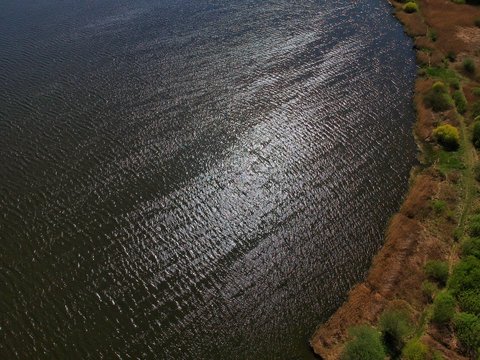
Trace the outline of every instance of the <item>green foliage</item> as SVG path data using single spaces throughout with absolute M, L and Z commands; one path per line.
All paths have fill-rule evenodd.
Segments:
M 469 229 L 470 235 L 476 237 L 480 236 L 480 215 L 477 214 L 477 215 L 472 216 L 470 219 Z
M 449 323 L 453 316 L 455 311 L 455 300 L 451 294 L 447 292 L 440 292 L 435 298 L 433 304 L 433 309 L 432 320 L 436 323 L 442 325 Z
M 428 34 L 429 37 L 431 41 L 435 42 L 436 40 L 437 42 L 438 37 L 437 33 L 434 29 L 430 29 L 429 33 Z
M 437 214 L 441 214 L 445 211 L 447 203 L 443 200 L 434 199 L 436 200 L 432 200 L 431 203 L 433 209 Z
M 446 85 L 441 81 L 436 81 L 432 86 L 432 90 L 439 93 L 447 93 L 448 91 L 448 89 Z
M 465 4 L 465 0 L 452 0 L 454 3 L 459 4 Z
M 477 117 L 480 117 L 480 101 L 477 101 L 473 103 L 472 106 L 471 111 L 472 109 L 472 117 L 476 120 L 480 121 L 480 119 L 477 119 Z
M 423 294 L 427 297 L 429 301 L 432 301 L 436 293 L 437 293 L 438 289 L 437 285 L 429 281 L 424 281 L 422 284 L 422 290 Z
M 462 247 L 462 256 L 466 257 L 467 256 L 474 256 L 480 259 L 480 238 L 476 237 L 472 238 L 469 238 L 463 242 Z
M 453 98 L 457 108 L 457 110 L 460 114 L 464 114 L 466 112 L 467 108 L 467 101 L 462 90 L 456 90 L 453 94 Z
M 474 125 L 473 126 L 473 132 L 472 141 L 474 145 L 476 148 L 480 148 L 480 121 L 475 121 Z
M 454 325 L 457 337 L 461 344 L 472 353 L 477 352 L 480 348 L 480 319 L 476 316 L 472 314 L 464 313 L 457 313 L 454 319 Z
M 409 341 L 405 346 L 402 352 L 402 359 L 407 360 L 425 360 L 427 359 L 428 349 L 426 345 L 422 343 L 419 339 L 416 339 Z
M 480 96 L 480 87 L 476 87 L 472 89 L 474 90 L 472 91 L 475 96 Z
M 381 342 L 380 333 L 373 328 L 368 326 L 358 326 L 360 327 L 355 327 L 349 330 L 349 332 L 351 339 L 346 343 L 343 351 L 341 357 L 342 360 L 384 360 L 386 356 L 385 350 Z
M 466 312 L 480 316 L 480 290 L 469 290 L 462 292 L 458 295 L 458 299 L 461 309 Z
M 463 62 L 463 67 L 466 72 L 470 74 L 474 74 L 476 69 L 474 61 L 470 58 L 466 58 Z
M 413 13 L 418 11 L 418 5 L 414 2 L 408 2 L 403 6 L 403 10 L 407 13 Z
M 387 310 L 380 316 L 379 325 L 384 343 L 387 347 L 390 353 L 393 355 L 399 354 L 405 343 L 406 339 L 413 331 L 410 319 L 406 311 L 400 310 Z
M 434 137 L 437 141 L 445 150 L 450 151 L 454 151 L 459 148 L 460 138 L 459 133 L 457 128 L 449 124 L 441 125 L 434 129 L 433 134 Z
M 448 110 L 452 108 L 454 103 L 453 100 L 449 94 L 447 86 L 441 81 L 437 81 L 437 82 L 433 84 L 432 89 L 425 95 L 424 100 L 426 106 L 431 107 L 435 112 L 444 111 Z
M 454 89 L 459 90 L 460 88 L 460 81 L 457 79 L 453 79 L 449 82 L 450 84 Z
M 443 285 L 445 285 L 447 281 L 449 272 L 448 264 L 446 262 L 437 260 L 431 260 L 433 261 L 428 261 L 425 266 L 425 272 L 428 277 L 438 282 Z
M 474 168 L 474 174 L 475 178 L 479 183 L 480 181 L 480 164 L 476 164 Z M 478 142 L 479 143 L 480 145 L 480 142 Z
M 440 170 L 444 175 L 452 171 L 462 170 L 466 167 L 463 162 L 461 151 L 452 152 L 441 149 L 438 153 L 437 157 L 438 161 L 438 165 Z
M 453 294 L 457 295 L 462 292 L 469 290 L 480 290 L 480 259 L 473 256 L 468 256 L 461 260 L 455 267 L 450 277 L 448 285 Z

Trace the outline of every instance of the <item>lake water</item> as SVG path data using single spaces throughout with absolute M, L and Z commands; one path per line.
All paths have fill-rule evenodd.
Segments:
M 372 258 L 381 245 L 387 220 L 398 208 L 407 187 L 409 170 L 415 161 L 416 149 L 412 134 L 414 114 L 411 102 L 415 69 L 413 46 L 393 17 L 387 1 L 264 0 L 3 0 L 0 4 L 0 355 L 1 359 L 143 358 L 170 359 L 308 359 L 313 357 L 307 343 L 312 333 L 345 299 L 348 289 L 365 275 Z

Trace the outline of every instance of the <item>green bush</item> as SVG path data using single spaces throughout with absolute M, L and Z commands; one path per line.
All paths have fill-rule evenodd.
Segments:
M 448 91 L 448 87 L 441 81 L 437 81 L 432 85 L 432 89 L 434 92 L 441 93 L 447 93 Z
M 474 174 L 475 178 L 479 183 L 480 181 L 480 164 L 476 164 L 474 168 Z
M 449 81 L 449 83 L 454 89 L 459 90 L 460 88 L 460 81 L 457 79 L 453 79 Z
M 473 128 L 473 134 L 472 141 L 474 145 L 476 148 L 480 148 L 480 121 L 475 121 Z
M 449 280 L 449 288 L 453 294 L 457 295 L 464 291 L 471 290 L 480 290 L 480 259 L 473 256 L 468 256 L 461 260 L 454 268 Z
M 403 6 L 403 10 L 407 13 L 413 13 L 418 11 L 418 5 L 414 2 L 408 2 Z
M 428 277 L 438 282 L 443 285 L 445 285 L 447 281 L 449 272 L 449 268 L 447 263 L 443 261 L 435 260 L 431 260 L 433 261 L 428 261 L 425 266 L 425 272 Z
M 480 236 L 480 215 L 479 214 L 472 216 L 470 219 L 469 228 L 469 232 L 471 236 L 476 237 Z
M 437 293 L 438 289 L 437 285 L 429 281 L 424 281 L 422 284 L 422 290 L 423 294 L 427 297 L 429 301 L 432 301 L 436 293 Z
M 472 238 L 470 238 L 464 241 L 462 245 L 462 255 L 466 257 L 467 256 L 474 256 L 480 259 L 480 238 L 476 237 Z
M 382 333 L 383 341 L 392 355 L 400 354 L 401 350 L 405 343 L 406 339 L 413 331 L 410 319 L 405 310 L 386 310 L 381 316 L 379 320 L 379 326 Z
M 473 103 L 471 108 L 472 112 L 472 116 L 475 120 L 480 121 L 480 119 L 477 119 L 477 117 L 480 117 L 480 101 L 477 101 Z
M 441 111 L 445 111 L 451 109 L 454 104 L 453 100 L 449 94 L 447 86 L 443 82 L 437 81 L 439 82 L 434 83 L 431 90 L 424 96 L 424 101 L 427 107 L 431 107 L 433 111 L 437 112 Z
M 435 42 L 436 40 L 437 42 L 438 37 L 437 33 L 434 29 L 430 29 L 429 33 L 428 34 L 429 37 L 431 41 Z
M 468 58 L 463 61 L 463 67 L 466 72 L 470 74 L 474 74 L 476 69 L 474 61 L 470 58 Z
M 402 352 L 402 359 L 407 360 L 425 360 L 427 359 L 428 349 L 426 345 L 422 343 L 419 339 L 416 339 L 409 341 L 405 346 Z
M 480 319 L 476 316 L 472 314 L 464 313 L 457 313 L 454 319 L 454 325 L 456 333 L 457 338 L 464 347 L 472 353 L 478 352 L 480 348 Z
M 440 292 L 435 298 L 433 304 L 433 309 L 432 320 L 436 323 L 441 325 L 449 323 L 453 316 L 455 311 L 455 300 L 451 294 L 447 292 Z
M 480 96 L 480 87 L 474 87 L 472 91 L 475 96 Z
M 342 360 L 384 360 L 386 356 L 386 353 L 381 341 L 380 333 L 373 328 L 368 326 L 358 326 L 360 327 L 355 327 L 349 330 L 349 332 L 351 339 L 346 343 L 343 351 L 341 357 Z
M 467 101 L 464 95 L 463 91 L 459 90 L 455 90 L 453 94 L 453 99 L 456 105 L 458 113 L 463 114 L 466 112 L 467 108 Z
M 434 137 L 440 145 L 442 145 L 445 150 L 450 151 L 456 151 L 459 147 L 460 138 L 459 133 L 457 128 L 449 124 L 441 125 L 434 129 L 433 134 Z
M 458 295 L 458 300 L 462 311 L 466 312 L 480 316 L 480 290 L 469 290 L 462 292 Z
M 444 212 L 446 208 L 447 203 L 443 200 L 442 200 L 434 199 L 436 200 L 432 200 L 431 204 L 433 209 L 435 212 L 435 213 L 440 214 Z

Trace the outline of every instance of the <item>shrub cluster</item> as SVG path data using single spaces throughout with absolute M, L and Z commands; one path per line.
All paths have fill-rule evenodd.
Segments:
M 433 135 L 437 142 L 441 145 L 448 151 L 454 151 L 458 149 L 460 142 L 460 138 L 459 133 L 457 128 L 453 126 L 448 124 L 438 126 L 433 132 Z
M 473 134 L 472 141 L 474 145 L 476 148 L 480 148 L 480 121 L 475 121 L 474 123 L 473 130 Z
M 453 271 L 449 281 L 449 287 L 453 294 L 458 295 L 462 292 L 469 290 L 480 290 L 480 259 L 473 256 L 467 256 L 459 262 Z
M 462 245 L 462 256 L 474 256 L 478 258 L 480 258 L 480 238 L 476 237 L 472 238 L 470 238 L 464 241 Z
M 479 237 L 480 235 L 480 215 L 476 214 L 478 215 L 475 215 L 470 218 L 469 231 L 470 235 L 474 237 Z
M 454 104 L 453 100 L 450 95 L 447 87 L 444 83 L 439 81 L 432 85 L 432 89 L 425 95 L 424 100 L 426 106 L 432 108 L 433 111 L 437 112 L 444 111 L 448 110 L 452 108 Z
M 454 319 L 454 325 L 456 332 L 456 336 L 460 341 L 462 345 L 468 349 L 470 353 L 474 353 L 480 349 L 480 319 L 476 316 L 472 314 L 466 313 L 457 313 Z
M 456 90 L 453 94 L 453 99 L 457 108 L 458 113 L 463 114 L 466 112 L 467 108 L 467 101 L 463 92 L 464 91 L 458 90 Z
M 459 294 L 458 298 L 461 309 L 465 312 L 473 314 L 480 317 L 480 290 L 467 290 Z

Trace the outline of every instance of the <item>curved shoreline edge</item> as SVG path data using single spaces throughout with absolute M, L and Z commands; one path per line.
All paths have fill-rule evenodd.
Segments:
M 463 117 L 455 109 L 437 114 L 425 106 L 423 98 L 437 78 L 428 74 L 418 72 L 415 83 L 414 102 L 417 116 L 413 134 L 420 150 L 421 166 L 413 169 L 409 189 L 400 210 L 392 218 L 387 226 L 385 243 L 374 258 L 365 280 L 351 289 L 346 302 L 323 324 L 317 329 L 309 341 L 314 352 L 324 359 L 339 359 L 349 327 L 361 324 L 375 325 L 384 309 L 401 307 L 408 308 L 422 329 L 421 341 L 448 359 L 466 359 L 458 350 L 455 338 L 426 323 L 424 318 L 429 302 L 422 290 L 422 284 L 427 278 L 424 272 L 424 265 L 429 260 L 447 260 L 451 268 L 458 259 L 458 241 L 465 233 L 465 223 L 476 200 L 473 195 L 478 189 L 474 179 L 473 168 L 477 160 L 477 153 L 471 144 L 469 135 L 471 120 L 468 113 Z M 480 28 L 473 26 L 474 19 L 480 18 L 480 7 L 456 4 L 449 0 L 416 0 L 421 11 L 410 14 L 403 11 L 403 3 L 390 0 L 396 18 L 403 24 L 405 32 L 413 39 L 418 64 L 424 68 L 441 67 L 461 69 L 461 62 L 466 56 L 473 57 L 478 64 L 479 54 L 474 52 L 475 48 L 480 49 Z M 446 122 L 459 128 L 462 140 L 459 152 L 464 167 L 450 168 L 432 154 L 436 151 L 431 132 L 437 125 Z M 474 102 L 473 84 L 478 85 L 478 77 L 467 81 L 464 89 L 467 100 Z M 439 214 L 432 203 L 436 201 L 442 201 L 447 209 Z M 454 51 L 457 58 L 447 65 L 445 60 Z

